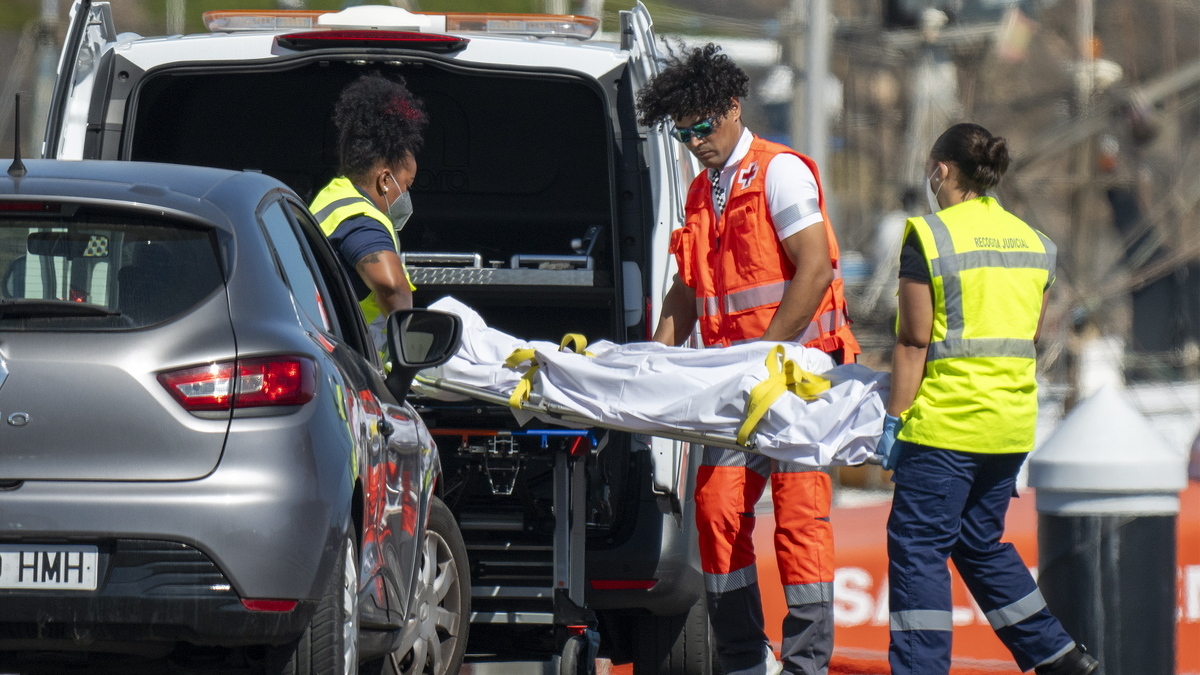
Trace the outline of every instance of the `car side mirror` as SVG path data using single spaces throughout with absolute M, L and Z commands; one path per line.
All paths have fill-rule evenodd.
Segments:
M 385 379 L 389 390 L 400 402 L 406 397 L 411 387 L 412 381 L 418 371 L 440 365 L 449 360 L 457 351 L 461 342 L 462 322 L 458 316 L 450 313 L 423 309 L 396 310 L 389 317 L 387 323 L 387 342 L 391 370 Z

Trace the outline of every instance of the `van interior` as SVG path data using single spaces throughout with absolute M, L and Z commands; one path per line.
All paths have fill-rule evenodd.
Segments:
M 391 65 L 312 60 L 286 69 L 187 69 L 148 75 L 137 94 L 129 159 L 202 165 L 237 170 L 257 170 L 282 180 L 308 201 L 337 173 L 337 134 L 331 115 L 340 90 L 364 72 L 400 76 L 424 103 L 430 121 L 412 190 L 414 214 L 401 235 L 401 246 L 416 268 L 422 253 L 460 254 L 461 265 L 512 270 L 513 255 L 531 261 L 519 265 L 570 271 L 583 269 L 585 263 L 555 256 L 592 258 L 592 274 L 561 274 L 567 284 L 555 283 L 553 274 L 540 273 L 542 283 L 482 283 L 470 273 L 423 283 L 417 270 L 417 303 L 424 306 L 449 293 L 478 310 L 490 325 L 523 338 L 558 341 L 567 332 L 583 333 L 590 339 L 623 339 L 625 331 L 613 273 L 614 219 L 610 127 L 604 96 L 581 78 L 560 75 L 456 69 L 419 62 Z M 587 242 L 589 231 L 600 234 Z

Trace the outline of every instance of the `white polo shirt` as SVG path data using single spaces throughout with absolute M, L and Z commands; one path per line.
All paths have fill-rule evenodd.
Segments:
M 765 175 L 767 199 L 772 221 L 780 241 L 823 220 L 819 205 L 818 190 L 815 176 L 805 163 L 795 155 L 781 154 L 774 157 L 767 166 Z M 721 170 L 720 185 L 728 196 L 739 164 L 749 151 L 754 136 L 748 129 L 744 129 L 737 145 Z M 715 194 L 712 202 L 716 204 Z

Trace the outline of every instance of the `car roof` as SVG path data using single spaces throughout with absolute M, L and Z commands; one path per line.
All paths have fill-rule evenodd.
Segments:
M 628 62 L 629 54 L 614 42 L 560 38 L 445 32 L 467 39 L 464 49 L 448 54 L 436 54 L 414 50 L 403 50 L 408 54 L 473 65 L 502 66 L 548 70 L 574 70 L 597 78 Z M 319 54 L 315 51 L 297 52 L 276 47 L 275 38 L 289 31 L 266 31 L 235 33 L 207 33 L 182 36 L 144 37 L 128 34 L 120 36 L 117 43 L 121 55 L 145 70 L 161 65 L 183 63 L 258 61 Z
M 119 204 L 148 206 L 195 215 L 226 229 L 230 227 L 230 214 L 254 210 L 268 191 L 289 189 L 276 179 L 256 172 L 241 172 L 205 167 L 143 162 L 90 160 L 23 160 L 28 173 L 22 177 L 12 177 L 6 173 L 0 174 L 0 198 L 15 196 L 66 198 L 107 201 Z M 7 167 L 12 160 L 0 159 Z

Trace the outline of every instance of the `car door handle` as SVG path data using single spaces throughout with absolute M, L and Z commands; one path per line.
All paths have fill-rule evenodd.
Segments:
M 390 437 L 394 432 L 394 426 L 386 420 L 381 419 L 377 425 L 378 432 L 386 439 Z

